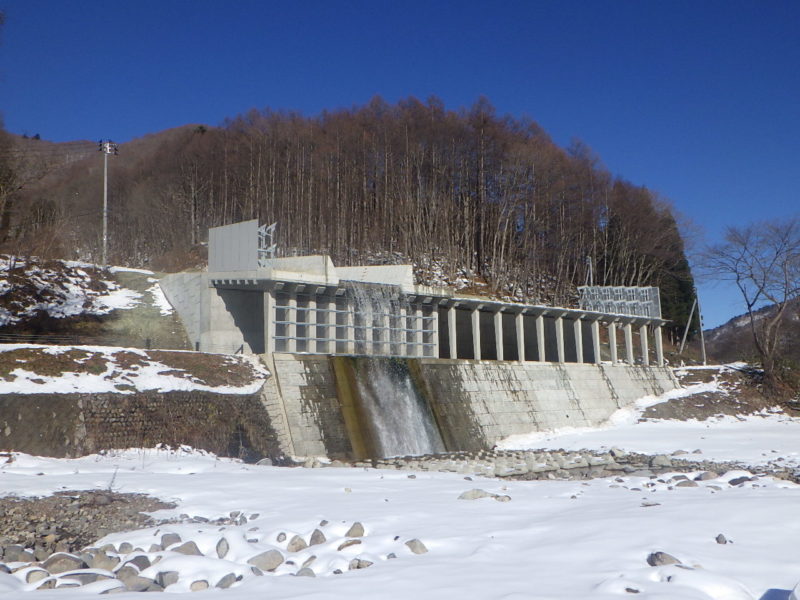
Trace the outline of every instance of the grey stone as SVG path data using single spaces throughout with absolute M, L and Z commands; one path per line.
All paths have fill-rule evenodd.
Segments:
M 136 592 L 153 591 L 162 591 L 163 587 L 157 584 L 154 580 L 137 575 L 135 575 L 122 580 L 127 590 Z
M 227 589 L 237 581 L 237 576 L 233 573 L 229 573 L 224 576 L 216 583 L 215 587 L 222 589 Z
M 653 566 L 662 566 L 674 564 L 681 564 L 680 560 L 669 554 L 664 552 L 659 551 L 650 554 L 647 558 L 648 565 Z
M 113 571 L 121 561 L 117 556 L 109 556 L 103 551 L 97 551 L 88 563 L 91 568 L 102 569 Z
M 746 476 L 740 476 L 742 477 L 737 477 L 730 480 L 729 483 L 730 486 L 737 486 L 742 484 L 753 480 L 753 478 Z
M 15 545 L 6 546 L 4 550 L 4 560 L 6 563 L 15 562 L 31 562 L 35 560 L 34 554 L 26 550 L 23 546 L 14 544 Z
M 349 570 L 354 570 L 367 568 L 373 564 L 371 561 L 366 560 L 358 558 L 355 558 L 350 561 L 349 566 Z
M 209 588 L 209 583 L 205 580 L 198 580 L 190 583 L 190 590 L 194 592 L 195 591 L 200 591 L 205 590 Z
M 686 479 L 688 480 L 683 480 L 679 482 L 674 486 L 676 487 L 698 487 L 698 484 L 694 481 L 690 480 Z
M 342 543 L 338 546 L 337 551 L 340 551 L 348 547 L 362 543 L 361 540 L 357 539 L 349 539 Z
M 428 550 L 424 544 L 418 539 L 414 538 L 404 543 L 414 554 L 423 554 L 428 552 Z
M 294 535 L 287 546 L 287 550 L 290 552 L 297 552 L 302 550 L 308 547 L 308 545 L 303 538 L 298 535 Z
M 163 549 L 161 545 L 159 544 L 150 544 L 148 552 L 150 553 L 154 553 L 161 552 Z
M 710 471 L 705 471 L 694 477 L 695 481 L 706 481 L 718 478 L 720 476 L 716 472 Z
M 273 571 L 284 562 L 284 557 L 278 550 L 272 549 L 259 554 L 249 559 L 247 563 L 263 571 Z
M 727 538 L 722 534 L 721 533 L 717 535 L 715 539 L 718 544 L 727 544 L 728 542 Z
M 132 544 L 128 542 L 124 542 L 120 544 L 118 551 L 119 554 L 126 554 L 131 552 L 135 549 L 134 548 Z
M 202 553 L 199 549 L 194 541 L 188 541 L 172 549 L 175 553 L 176 552 L 187 555 L 198 556 L 202 556 Z
M 287 537 L 285 533 L 283 532 L 281 532 L 277 535 L 276 540 L 279 543 L 281 543 L 285 541 Z
M 166 571 L 162 572 L 159 572 L 156 577 L 156 582 L 164 588 L 178 582 L 180 574 L 176 571 Z
M 507 495 L 503 495 L 495 494 L 491 496 L 493 497 L 493 499 L 499 502 L 509 502 L 511 499 L 511 497 Z
M 325 535 L 319 529 L 315 529 L 312 534 L 309 541 L 309 546 L 318 545 L 327 542 Z
M 389 553 L 386 557 L 386 559 L 396 559 L 397 557 L 395 553 Z
M 126 561 L 123 565 L 133 565 L 137 567 L 138 571 L 141 571 L 151 566 L 151 562 L 147 556 L 143 555 L 138 555 L 131 559 Z
M 316 576 L 313 570 L 307 567 L 302 567 L 296 574 L 296 576 L 316 577 L 314 576 Z
M 345 534 L 345 537 L 355 538 L 359 537 L 363 537 L 365 534 L 365 530 L 363 526 L 360 522 L 354 522 Z
M 123 582 L 129 578 L 138 576 L 139 572 L 135 567 L 131 566 L 123 566 L 115 572 L 116 577 Z
M 466 491 L 459 495 L 458 499 L 469 500 L 473 500 L 483 498 L 491 497 L 494 495 L 484 490 L 476 488 L 468 491 Z
M 65 553 L 57 553 L 52 555 L 42 564 L 43 568 L 53 574 L 85 568 L 87 565 L 82 559 L 74 555 Z
M 25 578 L 26 583 L 34 583 L 41 580 L 45 579 L 51 575 L 44 569 L 32 569 L 26 573 Z
M 649 466 L 652 468 L 668 468 L 673 466 L 672 461 L 668 456 L 664 455 L 655 455 L 650 459 Z
M 302 563 L 301 567 L 307 567 L 311 565 L 317 558 L 317 556 L 316 555 L 312 555 Z
M 216 546 L 216 553 L 219 559 L 225 558 L 225 557 L 229 551 L 229 544 L 225 538 L 221 538 L 218 542 Z
M 161 540 L 161 545 L 163 549 L 167 549 L 170 546 L 182 542 L 180 535 L 173 533 L 167 533 L 162 535 Z

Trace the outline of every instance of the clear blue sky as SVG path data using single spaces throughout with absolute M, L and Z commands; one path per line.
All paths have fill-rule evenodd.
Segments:
M 0 108 L 8 130 L 56 141 L 109 138 L 119 142 L 184 123 L 220 124 L 224 119 L 255 107 L 295 109 L 312 116 L 322 110 L 362 104 L 378 93 L 390 102 L 409 96 L 438 95 L 450 109 L 469 105 L 485 94 L 501 114 L 532 117 L 563 146 L 577 136 L 597 152 L 612 172 L 657 191 L 706 232 L 706 241 L 718 240 L 725 226 L 800 213 L 800 1 L 723 1 L 449 2 L 435 1 L 298 2 L 174 0 L 124 2 L 0 0 L 7 17 L 0 48 Z M 742 310 L 735 291 L 700 283 L 706 326 L 716 326 Z

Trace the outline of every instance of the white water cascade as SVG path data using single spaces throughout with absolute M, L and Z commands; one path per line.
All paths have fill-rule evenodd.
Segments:
M 363 409 L 377 446 L 376 451 L 383 457 L 430 454 L 446 451 L 428 403 L 417 391 L 405 361 L 386 358 L 358 358 L 356 362 L 356 381 Z

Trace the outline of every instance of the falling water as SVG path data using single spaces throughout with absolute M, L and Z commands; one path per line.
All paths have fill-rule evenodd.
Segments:
M 362 407 L 377 446 L 376 451 L 381 457 L 427 454 L 441 452 L 445 449 L 428 403 L 417 391 L 405 361 L 386 358 L 358 358 L 356 362 L 356 379 Z

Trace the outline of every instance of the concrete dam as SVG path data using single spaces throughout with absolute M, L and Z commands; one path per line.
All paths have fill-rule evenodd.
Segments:
M 567 426 L 594 426 L 642 396 L 658 395 L 679 386 L 663 358 L 660 308 L 657 288 L 584 288 L 580 308 L 528 305 L 463 294 L 449 288 L 415 285 L 411 265 L 336 267 L 328 256 L 272 257 L 256 220 L 210 229 L 208 271 L 171 274 L 162 281 L 162 289 L 177 310 L 197 351 L 258 354 L 271 372 L 260 395 L 278 451 L 291 456 L 324 456 L 353 459 L 488 449 L 506 436 Z

